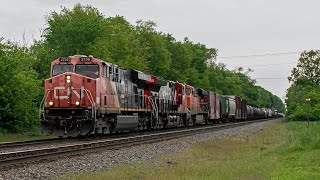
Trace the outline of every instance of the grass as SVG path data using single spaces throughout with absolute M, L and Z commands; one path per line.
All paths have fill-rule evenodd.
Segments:
M 268 126 L 256 133 L 252 134 L 243 134 L 236 137 L 220 139 L 196 144 L 190 149 L 183 152 L 164 156 L 156 159 L 154 162 L 138 162 L 134 164 L 125 164 L 117 166 L 111 169 L 92 173 L 86 173 L 75 175 L 70 175 L 62 178 L 73 179 L 156 179 L 164 179 L 168 180 L 175 179 L 252 179 L 320 179 L 320 122 L 312 122 L 308 128 L 307 122 L 291 122 L 289 123 L 276 123 Z
M 41 132 L 30 132 L 28 133 L 0 133 L 0 142 L 9 142 L 26 141 L 37 140 L 46 139 L 55 138 L 57 137 L 51 136 L 46 136 L 41 134 Z

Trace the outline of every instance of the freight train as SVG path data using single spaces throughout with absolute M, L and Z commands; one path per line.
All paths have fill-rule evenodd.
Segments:
M 194 87 L 180 82 L 168 81 L 156 76 L 150 75 L 134 69 L 126 69 L 91 56 L 75 55 L 67 57 L 61 57 L 55 60 L 51 64 L 51 77 L 45 80 L 44 87 L 45 91 L 43 100 L 40 107 L 40 122 L 44 133 L 48 135 L 61 136 L 69 136 L 73 137 L 80 136 L 85 136 L 91 134 L 106 134 L 118 132 L 189 126 L 223 122 L 232 122 L 276 117 L 280 115 L 277 112 L 267 108 L 260 108 L 248 105 L 247 101 L 240 97 L 232 95 L 220 95 L 217 93 Z

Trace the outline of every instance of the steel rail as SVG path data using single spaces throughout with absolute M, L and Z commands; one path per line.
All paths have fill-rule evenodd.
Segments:
M 24 141 L 8 142 L 4 142 L 0 143 L 0 152 L 2 148 L 12 148 L 26 146 L 34 145 L 45 144 L 55 143 L 59 142 L 63 142 L 68 141 L 73 139 L 71 138 L 54 138 L 50 139 L 42 139 L 36 140 Z
M 92 152 L 100 150 L 103 148 L 103 150 L 109 150 L 116 149 L 138 145 L 158 142 L 178 138 L 198 134 L 215 130 L 230 128 L 254 123 L 268 120 L 270 119 L 263 119 L 265 120 L 248 121 L 226 124 L 194 128 L 181 130 L 177 130 L 144 135 L 140 135 L 129 137 L 110 139 L 100 140 L 96 140 L 89 142 L 83 142 L 75 144 L 55 147 L 53 148 L 43 148 L 28 150 L 16 151 L 12 152 L 0 153 L 0 169 L 6 169 L 10 168 L 40 161 L 49 160 L 54 160 L 59 159 L 56 157 L 63 157 L 73 155 L 78 155 L 85 152 L 92 151 Z

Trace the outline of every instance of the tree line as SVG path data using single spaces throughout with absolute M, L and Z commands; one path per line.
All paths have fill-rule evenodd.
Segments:
M 320 57 L 320 50 L 313 50 L 309 51 L 304 51 L 300 56 L 298 63 L 296 67 L 292 69 L 291 76 L 287 78 L 292 84 L 287 91 L 286 99 L 287 111 L 286 115 L 288 120 L 291 121 L 312 120 L 311 121 L 320 119 Z
M 20 46 L 16 43 L 1 39 L 0 44 L 0 129 L 3 131 L 7 130 L 17 132 L 38 126 L 38 106 L 43 96 L 43 80 L 49 77 L 51 61 L 59 57 L 80 54 L 93 56 L 129 69 L 135 69 L 170 80 L 182 82 L 197 87 L 227 95 L 238 95 L 248 100 L 252 105 L 276 109 L 284 113 L 284 106 L 280 98 L 261 87 L 256 85 L 256 81 L 249 76 L 250 69 L 246 71 L 242 68 L 228 70 L 224 64 L 216 62 L 217 50 L 200 43 L 196 43 L 186 38 L 181 41 L 177 40 L 170 34 L 157 31 L 155 22 L 138 20 L 135 24 L 129 23 L 123 16 L 106 17 L 96 8 L 88 5 L 84 6 L 77 4 L 71 9 L 63 8 L 58 12 L 51 12 L 46 18 L 47 28 L 43 31 L 42 40 L 35 40 L 30 47 Z

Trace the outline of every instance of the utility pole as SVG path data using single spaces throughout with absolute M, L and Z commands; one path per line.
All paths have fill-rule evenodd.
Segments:
M 306 98 L 307 110 L 307 114 L 308 114 L 307 118 L 308 122 L 308 126 L 309 128 L 309 123 L 310 109 L 310 104 L 311 98 Z

